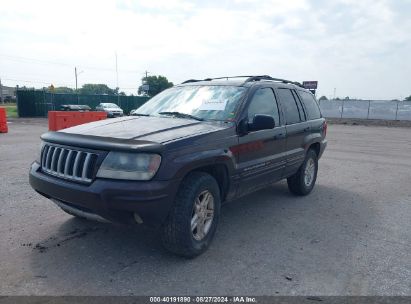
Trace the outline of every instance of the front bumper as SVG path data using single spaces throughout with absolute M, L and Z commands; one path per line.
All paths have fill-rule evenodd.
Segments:
M 173 204 L 180 180 L 158 181 L 131 181 L 104 179 L 96 179 L 89 185 L 84 185 L 64 180 L 42 173 L 38 163 L 34 162 L 31 166 L 29 178 L 30 184 L 37 192 L 50 199 L 59 201 L 73 208 L 98 215 L 110 221 L 125 223 L 134 223 L 134 213 L 137 213 L 144 223 L 150 226 L 160 226 L 165 220 Z
M 124 114 L 120 112 L 108 112 L 107 115 L 108 118 L 122 117 Z

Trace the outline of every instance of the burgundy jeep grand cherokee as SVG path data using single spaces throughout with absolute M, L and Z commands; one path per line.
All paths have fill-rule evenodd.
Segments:
M 166 90 L 154 97 L 138 109 L 133 116 L 95 122 L 41 135 L 42 147 L 40 156 L 30 167 L 30 184 L 37 192 L 50 199 L 66 212 L 75 216 L 126 223 L 142 223 L 161 228 L 164 247 L 177 254 L 188 257 L 199 255 L 207 249 L 215 233 L 220 215 L 221 204 L 262 188 L 282 179 L 287 179 L 290 191 L 298 195 L 308 195 L 315 185 L 318 168 L 318 162 L 327 144 L 325 139 L 327 126 L 313 95 L 298 83 L 266 76 L 242 76 L 200 80 L 190 80 Z

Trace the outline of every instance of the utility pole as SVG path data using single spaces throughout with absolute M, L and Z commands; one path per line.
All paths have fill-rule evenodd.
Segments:
M 78 75 L 84 72 L 85 71 L 80 71 L 79 73 L 76 66 L 75 69 L 75 86 L 77 97 L 77 101 L 79 105 L 78 87 Z
M 333 98 L 335 101 L 336 95 L 336 88 L 334 88 L 334 94 Z
M 1 101 L 4 105 L 5 102 L 3 96 L 3 91 L 2 87 L 1 78 L 0 79 L 0 95 Z
M 117 94 L 118 98 L 117 99 L 119 107 L 120 105 L 120 99 L 119 90 L 118 73 L 118 65 L 117 52 L 115 52 L 115 56 L 116 72 L 116 82 Z
M 78 87 L 77 74 L 77 69 L 75 66 L 75 84 L 76 94 L 77 92 Z
M 77 73 L 77 67 L 75 67 L 75 87 L 77 98 L 77 104 L 79 104 L 78 88 Z
M 118 73 L 118 63 L 117 52 L 115 52 L 115 56 L 116 72 L 116 84 L 117 88 L 119 88 Z
M 148 74 L 151 73 L 146 70 L 145 72 L 145 76 L 142 81 L 143 91 L 145 91 L 146 94 L 148 94 L 149 88 L 145 90 L 144 88 L 146 87 Z

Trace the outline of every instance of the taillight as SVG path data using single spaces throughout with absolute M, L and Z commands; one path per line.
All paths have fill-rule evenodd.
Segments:
M 324 121 L 323 126 L 323 133 L 324 137 L 326 137 L 328 125 L 327 126 L 327 121 Z

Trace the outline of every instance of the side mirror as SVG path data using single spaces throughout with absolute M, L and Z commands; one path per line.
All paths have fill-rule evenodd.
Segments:
M 251 131 L 255 131 L 269 129 L 273 129 L 275 126 L 275 122 L 273 117 L 268 115 L 258 114 L 256 114 L 253 118 L 253 120 L 251 124 L 249 122 L 248 126 L 248 130 Z

